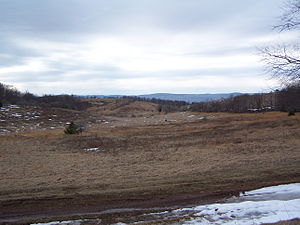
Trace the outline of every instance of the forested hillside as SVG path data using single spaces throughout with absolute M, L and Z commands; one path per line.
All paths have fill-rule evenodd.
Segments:
M 0 106 L 8 104 L 28 105 L 37 106 L 54 107 L 71 109 L 80 110 L 86 109 L 89 105 L 89 104 L 90 103 L 81 101 L 79 98 L 73 96 L 67 95 L 45 95 L 41 97 L 40 97 L 28 92 L 23 93 L 11 86 L 0 83 Z
M 195 103 L 190 106 L 190 111 L 207 112 L 231 112 L 235 113 L 244 112 L 255 112 L 275 110 L 279 111 L 300 112 L 300 83 L 295 83 L 280 90 L 268 93 L 257 94 L 251 95 L 247 94 L 223 99 L 215 101 Z

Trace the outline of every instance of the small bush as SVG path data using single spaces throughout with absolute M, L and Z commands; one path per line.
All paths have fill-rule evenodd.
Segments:
M 78 125 L 77 125 L 73 122 L 71 122 L 66 128 L 64 131 L 65 134 L 77 134 L 82 133 L 82 128 Z
M 290 111 L 288 114 L 288 116 L 295 116 L 295 112 L 294 111 Z

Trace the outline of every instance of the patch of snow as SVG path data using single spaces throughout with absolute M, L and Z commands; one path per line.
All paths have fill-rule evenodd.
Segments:
M 209 224 L 218 224 L 231 225 L 238 224 L 249 225 L 267 223 L 275 223 L 281 221 L 292 220 L 290 219 L 300 218 L 300 199 L 296 200 L 282 201 L 279 200 L 255 202 L 249 201 L 238 203 L 216 204 L 205 206 L 199 206 L 194 209 L 197 213 L 193 216 L 198 217 L 187 222 L 183 224 L 204 224 L 209 221 Z
M 194 115 L 189 115 L 188 118 L 192 118 L 196 116 Z
M 16 105 L 9 105 L 8 107 L 12 109 L 19 109 L 20 107 Z
M 235 202 L 232 198 L 228 201 L 233 201 L 232 203 L 214 204 L 176 210 L 180 212 L 185 210 L 194 211 L 193 215 L 193 219 L 184 222 L 184 224 L 216 224 L 233 225 L 237 224 L 250 225 L 256 225 L 266 223 L 275 223 L 281 221 L 285 221 L 300 218 L 300 183 L 295 183 L 297 184 L 282 185 L 270 187 L 249 191 L 237 198 L 239 202 Z
M 253 109 L 248 109 L 248 111 L 253 112 L 258 112 L 260 110 L 255 108 Z
M 273 200 L 283 200 L 300 199 L 300 183 L 295 183 L 293 184 L 285 185 L 281 185 L 270 187 L 263 188 L 251 191 L 245 192 L 244 194 L 240 194 L 240 197 L 232 201 L 252 201 Z M 231 201 L 231 199 L 228 200 Z
M 15 118 L 21 118 L 23 116 L 21 114 L 17 113 L 13 113 L 9 116 Z
M 108 124 L 109 122 L 105 120 L 96 120 L 97 123 L 103 123 Z
M 266 107 L 263 109 L 272 110 L 274 109 L 274 106 L 267 106 L 269 107 Z
M 89 148 L 83 149 L 86 151 L 93 151 L 97 152 L 101 151 L 100 147 L 97 147 L 93 148 Z
M 162 220 L 177 219 L 181 222 L 178 224 L 194 225 L 198 224 L 229 225 L 243 224 L 244 225 L 258 225 L 266 223 L 275 223 L 281 221 L 285 221 L 300 218 L 300 183 L 296 184 L 282 185 L 264 188 L 246 192 L 238 198 L 230 198 L 227 202 L 223 203 L 203 205 L 194 207 L 185 208 L 157 213 L 144 214 L 145 218 L 157 220 L 161 219 Z
M 30 224 L 33 225 L 80 225 L 82 221 L 83 222 L 87 220 L 74 220 L 72 221 L 56 221 L 45 223 L 40 223 Z
M 0 132 L 10 132 L 6 129 L 2 129 L 1 127 Z
M 147 216 L 152 215 L 162 215 L 167 214 L 170 212 L 168 211 L 164 211 L 162 212 L 158 212 L 146 214 L 143 215 L 149 215 Z
M 0 111 L 5 112 L 9 112 L 11 110 L 8 108 L 2 107 L 1 106 Z

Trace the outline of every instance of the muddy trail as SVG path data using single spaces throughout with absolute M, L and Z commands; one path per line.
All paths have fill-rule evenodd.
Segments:
M 240 193 L 230 197 L 220 196 L 218 200 L 212 198 L 208 199 L 203 198 L 202 203 L 186 205 L 186 207 L 175 205 L 166 207 L 162 207 L 166 202 L 151 208 L 117 208 L 90 213 L 79 213 L 67 216 L 40 218 L 35 220 L 31 219 L 21 218 L 13 218 L 4 222 L 2 219 L 2 224 L 20 224 L 43 225 L 60 225 L 64 224 L 73 225 L 110 224 L 122 225 L 131 224 L 183 224 L 196 224 L 213 224 L 217 225 L 222 224 L 228 225 L 241 224 L 247 225 L 271 223 L 275 223 L 281 221 L 287 221 L 300 218 L 300 183 L 294 183 L 283 185 L 273 186 Z M 181 204 L 178 198 L 176 203 Z M 182 205 L 185 201 L 182 199 Z

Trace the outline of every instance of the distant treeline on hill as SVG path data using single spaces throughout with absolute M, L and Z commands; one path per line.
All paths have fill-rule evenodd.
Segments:
M 234 113 L 251 112 L 255 112 L 275 110 L 279 111 L 300 112 L 300 82 L 290 85 L 280 90 L 268 93 L 256 94 L 251 95 L 247 94 L 242 95 L 223 99 L 215 101 L 196 103 L 190 104 L 190 110 L 200 112 L 230 112 Z
M 245 112 L 258 112 L 264 110 L 273 110 L 275 105 L 275 93 L 268 93 L 266 94 L 252 94 L 254 95 L 246 94 L 242 95 L 208 102 L 194 103 L 190 107 L 190 111 L 207 112 L 230 112 L 234 113 Z
M 67 95 L 45 95 L 41 97 L 40 97 L 28 92 L 23 93 L 19 91 L 15 88 L 9 85 L 7 85 L 0 83 L 0 106 L 7 104 L 30 105 L 34 106 L 49 107 L 54 107 L 70 109 L 77 110 L 83 110 L 87 108 L 90 104 L 86 102 L 81 101 L 79 98 L 73 96 Z
M 229 112 L 234 113 L 255 112 L 270 111 L 275 110 L 279 111 L 300 112 L 300 82 L 289 85 L 281 90 L 277 90 L 269 93 L 253 94 L 245 94 L 222 99 L 218 100 L 205 102 L 195 103 L 190 104 L 184 101 L 179 101 L 163 100 L 154 98 L 150 99 L 149 98 L 133 97 L 124 96 L 123 98 L 127 98 L 129 102 L 130 101 L 142 101 L 154 103 L 158 105 L 158 111 L 164 112 L 187 111 L 185 110 L 200 112 Z

